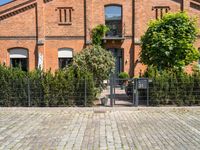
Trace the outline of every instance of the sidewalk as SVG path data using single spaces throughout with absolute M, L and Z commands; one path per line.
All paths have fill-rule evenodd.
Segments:
M 162 108 L 140 107 L 137 108 L 133 107 L 117 107 L 113 108 L 101 107 L 91 108 L 0 108 L 0 149 L 4 150 L 9 149 L 17 150 L 18 149 L 55 149 L 59 150 L 63 149 L 70 150 L 72 149 L 77 150 L 124 150 L 128 150 L 132 149 L 139 150 L 176 150 L 181 149 L 196 150 L 200 149 L 200 107 L 184 107 L 180 108 L 166 107 Z

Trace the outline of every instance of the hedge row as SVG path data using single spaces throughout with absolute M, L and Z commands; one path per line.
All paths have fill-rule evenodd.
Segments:
M 95 97 L 96 90 L 94 85 L 93 78 L 92 74 L 86 71 L 81 70 L 77 68 L 72 67 L 72 66 L 65 70 L 57 71 L 54 75 L 50 72 L 35 71 L 31 72 L 24 72 L 19 69 L 9 68 L 0 65 L 0 106 L 4 106 L 8 107 L 13 106 L 36 106 L 43 107 L 47 106 L 51 107 L 60 106 L 83 106 L 87 105 L 88 106 L 92 105 L 93 101 Z
M 187 74 L 182 72 L 180 73 L 168 71 L 164 71 L 160 74 L 156 73 L 151 77 L 153 79 L 151 84 L 150 85 L 150 101 L 152 105 L 174 105 L 183 106 L 196 105 L 200 105 L 200 73 L 198 70 L 194 70 L 193 74 Z

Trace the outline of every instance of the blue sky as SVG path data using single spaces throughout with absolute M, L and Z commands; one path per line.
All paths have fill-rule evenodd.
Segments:
M 0 5 L 10 2 L 12 0 L 0 0 Z

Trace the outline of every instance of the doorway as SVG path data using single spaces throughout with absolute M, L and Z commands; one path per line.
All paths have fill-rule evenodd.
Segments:
M 117 79 L 118 77 L 118 76 L 122 71 L 123 73 L 123 49 L 117 48 L 112 48 L 107 50 L 111 51 L 115 59 L 115 73 L 114 74 Z

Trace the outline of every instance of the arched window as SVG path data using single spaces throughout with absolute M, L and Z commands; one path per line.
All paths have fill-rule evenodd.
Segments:
M 107 34 L 106 36 L 111 37 L 121 37 L 122 35 L 122 6 L 118 5 L 108 5 L 110 6 L 105 6 L 105 23 L 110 29 L 110 30 Z
M 72 62 L 73 56 L 73 50 L 69 48 L 60 48 L 58 51 L 58 55 L 59 67 L 60 69 L 70 66 L 68 65 Z
M 15 67 L 20 68 L 24 71 L 27 71 L 28 69 L 28 53 L 27 49 L 21 48 L 14 48 L 9 50 L 10 62 L 11 67 Z

